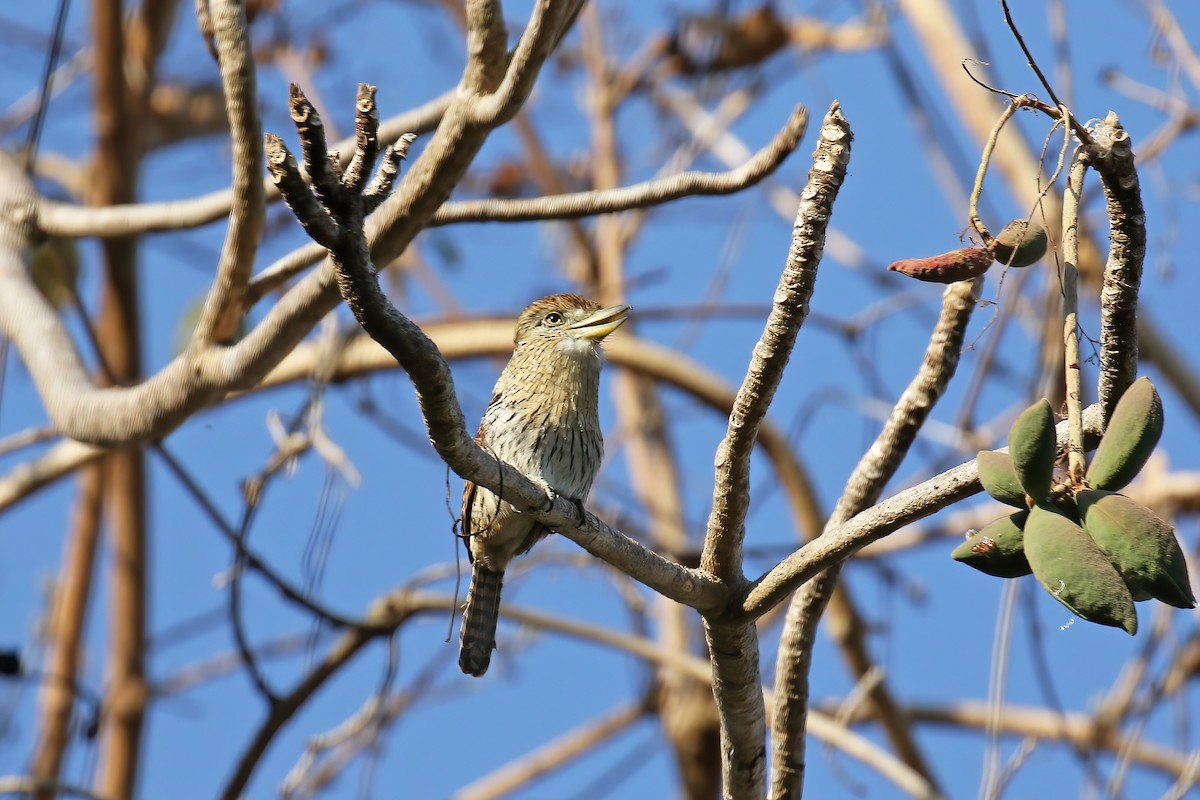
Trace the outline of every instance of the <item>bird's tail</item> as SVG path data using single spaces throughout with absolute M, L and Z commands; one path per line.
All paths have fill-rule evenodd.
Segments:
M 482 676 L 488 669 L 492 651 L 495 647 L 495 636 L 498 622 L 503 573 L 489 570 L 476 563 L 473 570 L 461 630 L 459 665 L 464 673 L 475 676 Z

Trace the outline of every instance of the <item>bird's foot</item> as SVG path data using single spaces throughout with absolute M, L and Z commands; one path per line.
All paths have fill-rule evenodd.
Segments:
M 534 476 L 529 476 L 530 480 L 542 488 L 546 495 L 547 501 L 546 506 L 541 509 L 543 512 L 550 511 L 558 498 L 557 492 L 549 485 L 547 481 L 540 477 Z

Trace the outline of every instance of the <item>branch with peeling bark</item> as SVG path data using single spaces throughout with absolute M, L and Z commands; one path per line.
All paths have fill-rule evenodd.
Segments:
M 773 307 L 753 355 L 729 421 L 728 431 L 717 451 L 713 501 L 700 566 L 736 591 L 746 581 L 741 569 L 745 519 L 749 504 L 749 453 L 786 365 L 799 330 L 806 319 L 833 205 L 846 174 L 852 135 L 836 101 L 824 117 L 807 184 L 797 211 L 790 251 L 775 294 Z M 706 614 L 705 627 L 714 672 L 714 691 L 721 720 L 723 781 L 726 797 L 758 797 L 765 793 L 767 763 L 765 717 L 760 690 L 757 628 L 748 620 Z
M 1117 401 L 1136 377 L 1138 356 L 1138 330 L 1137 303 L 1146 249 L 1146 220 L 1130 137 L 1112 112 L 1094 130 L 1093 143 L 1082 150 L 1084 161 L 1098 172 L 1103 184 L 1110 227 L 1110 249 L 1104 272 L 1101 293 L 1101 335 L 1099 397 L 1109 417 Z

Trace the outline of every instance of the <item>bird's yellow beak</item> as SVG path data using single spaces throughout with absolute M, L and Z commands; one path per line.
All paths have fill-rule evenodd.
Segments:
M 619 327 L 626 321 L 628 312 L 632 309 L 630 305 L 618 305 L 601 309 L 583 319 L 565 326 L 565 330 L 570 331 L 574 336 L 595 341 L 600 341 Z

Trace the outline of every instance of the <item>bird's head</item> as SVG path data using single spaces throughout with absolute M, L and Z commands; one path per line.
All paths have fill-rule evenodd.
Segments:
M 588 299 L 572 294 L 556 294 L 538 300 L 529 305 L 519 317 L 514 336 L 514 341 L 517 351 L 530 348 L 564 354 L 593 355 L 597 353 L 599 342 L 623 324 L 631 307 L 625 304 L 603 308 Z

